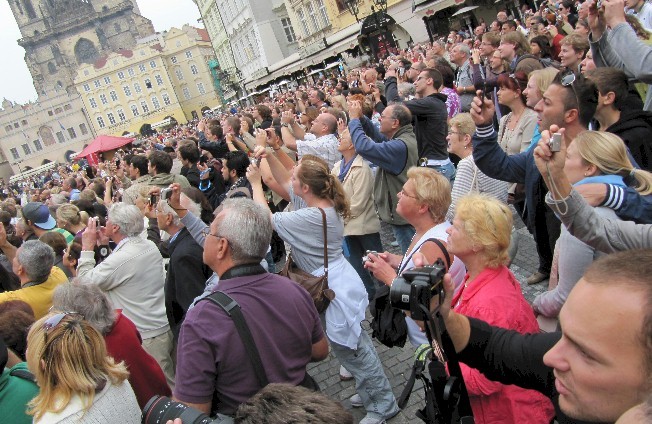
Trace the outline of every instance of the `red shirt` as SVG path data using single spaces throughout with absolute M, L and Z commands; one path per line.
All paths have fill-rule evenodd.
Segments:
M 507 267 L 501 266 L 497 268 L 486 268 L 467 287 L 463 286 L 453 300 L 452 304 L 455 311 L 468 316 L 481 319 L 492 325 L 525 333 L 539 333 L 539 328 L 532 309 L 524 297 L 519 283 Z M 480 372 L 460 363 L 463 376 L 468 392 L 476 424 L 515 424 L 519 423 L 538 424 L 549 424 L 554 414 L 553 405 L 547 397 L 535 390 L 526 390 L 513 385 L 505 385 L 489 380 Z M 470 276 L 466 275 L 465 284 Z
M 124 361 L 130 374 L 129 381 L 135 393 L 139 405 L 142 409 L 153 396 L 158 395 L 171 396 L 171 391 L 161 368 L 154 358 L 141 347 L 142 339 L 134 323 L 122 314 L 122 310 L 117 310 L 117 318 L 111 331 L 104 336 L 108 352 L 117 362 Z

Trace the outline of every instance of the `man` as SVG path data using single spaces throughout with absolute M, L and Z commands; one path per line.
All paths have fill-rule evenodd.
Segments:
M 632 157 L 641 168 L 649 171 L 652 170 L 652 112 L 647 112 L 639 109 L 625 108 L 625 103 L 628 96 L 628 78 L 623 71 L 613 68 L 597 68 L 587 72 L 587 77 L 595 83 L 599 91 L 599 100 L 595 116 L 600 125 L 601 130 L 618 135 L 627 146 Z
M 652 295 L 649 277 L 652 272 L 652 249 L 642 250 L 631 250 L 602 257 L 591 265 L 570 293 L 560 313 L 561 332 L 525 335 L 491 326 L 479 320 L 463 316 L 449 310 L 454 287 L 447 276 L 445 287 L 447 294 L 442 311 L 447 329 L 459 354 L 460 361 L 478 370 L 488 377 L 504 384 L 515 384 L 524 388 L 537 390 L 551 398 L 555 407 L 558 423 L 614 422 L 629 409 L 643 402 L 650 391 L 652 360 L 650 349 L 652 342 L 652 312 L 649 300 Z
M 424 62 L 420 62 L 412 63 L 408 66 L 403 60 L 402 63 L 402 67 L 405 69 L 404 74 L 404 78 L 406 82 L 413 84 L 416 80 L 420 74 L 426 67 Z M 387 95 L 387 85 L 385 82 L 385 91 Z M 387 79 L 387 73 L 386 76 Z
M 348 103 L 350 120 L 348 126 L 355 149 L 359 155 L 377 165 L 374 186 L 374 201 L 379 218 L 392 226 L 393 232 L 403 254 L 407 251 L 415 232 L 413 227 L 396 213 L 397 197 L 407 179 L 407 169 L 417 165 L 418 157 L 418 147 L 412 124 L 412 116 L 409 109 L 405 105 L 398 103 L 390 103 L 382 113 L 380 123 L 380 133 L 375 127 L 371 121 L 362 115 L 362 106 L 359 101 L 353 101 Z
M 469 46 L 463 43 L 458 43 L 451 49 L 450 58 L 451 62 L 457 66 L 455 82 L 456 90 L 460 98 L 461 112 L 468 112 L 470 109 L 470 105 L 473 98 L 475 89 L 473 81 L 473 75 L 469 58 L 471 54 Z
M 518 31 L 514 31 L 503 35 L 501 38 L 501 42 L 498 48 L 502 58 L 510 62 L 510 66 L 514 73 L 521 71 L 528 75 L 534 70 L 543 68 L 543 66 L 537 58 L 529 54 L 530 50 L 529 43 L 523 34 Z
M 148 172 L 152 176 L 148 184 L 162 188 L 166 188 L 173 183 L 179 183 L 184 188 L 191 187 L 186 177 L 179 175 L 169 174 L 173 164 L 173 160 L 169 154 L 159 151 L 154 151 L 150 153 L 148 160 L 149 164 Z
M 480 57 L 482 58 L 483 64 L 485 67 L 485 75 L 487 75 L 490 68 L 489 60 L 498 48 L 500 44 L 500 35 L 496 33 L 492 32 L 488 32 L 482 36 L 482 40 L 480 46 Z
M 140 188 L 144 185 L 148 185 L 151 178 L 148 172 L 148 161 L 146 157 L 142 155 L 135 155 L 130 158 L 128 168 L 127 168 L 129 177 L 132 182 L 130 186 L 123 192 L 122 201 L 127 204 L 131 205 L 135 204 L 135 200 L 139 197 Z
M 475 162 L 486 175 L 501 180 L 525 184 L 525 200 L 527 213 L 526 224 L 535 239 L 539 256 L 539 270 L 528 279 L 528 284 L 537 284 L 549 277 L 555 243 L 560 233 L 560 225 L 552 210 L 545 205 L 544 199 L 547 189 L 534 162 L 531 149 L 516 155 L 508 156 L 496 142 L 496 134 L 492 124 L 494 111 L 494 107 L 491 101 L 484 101 L 484 108 L 480 111 L 480 99 L 475 99 L 471 114 L 477 126 L 477 131 L 473 138 L 474 149 L 473 154 Z M 562 85 L 560 75 L 557 75 L 535 108 L 539 115 L 539 128 L 548 129 L 553 124 L 565 129 L 563 142 L 570 143 L 579 132 L 586 130 L 589 121 L 593 117 L 597 101 L 594 84 L 581 78 L 567 86 Z
M 637 79 L 644 83 L 652 84 L 652 48 L 639 39 L 635 32 L 626 21 L 623 6 L 625 0 L 610 0 L 603 3 L 603 10 L 599 18 L 596 7 L 590 7 L 588 20 L 591 30 L 589 39 L 595 64 L 599 67 L 610 66 L 623 70 L 631 78 Z M 644 111 L 652 111 L 652 87 L 648 86 L 644 107 Z M 588 3 L 594 0 L 587 0 Z M 606 31 L 608 26 L 610 30 Z
M 19 277 L 21 288 L 14 291 L 0 293 L 0 303 L 15 300 L 20 300 L 29 304 L 33 311 L 35 318 L 39 319 L 47 314 L 52 304 L 52 295 L 55 288 L 68 280 L 64 273 L 57 267 L 53 266 L 55 257 L 53 249 L 46 244 L 38 240 L 25 241 L 17 250 L 7 242 L 5 230 L 0 230 L 0 248 L 12 262 L 12 271 Z
M 501 35 L 503 35 L 507 33 L 512 32 L 517 30 L 518 26 L 514 20 L 509 20 L 510 19 L 507 20 L 501 24 Z
M 199 141 L 199 148 L 208 151 L 214 158 L 218 159 L 224 156 L 229 150 L 223 138 L 223 130 L 218 119 L 213 119 L 207 122 L 205 119 L 199 121 L 197 128 Z
M 140 210 L 135 206 L 116 202 L 109 210 L 106 225 L 100 229 L 92 219 L 82 235 L 82 251 L 78 262 L 77 277 L 87 277 L 83 281 L 98 285 L 108 295 L 116 309 L 122 309 L 124 314 L 136 325 L 143 339 L 143 348 L 156 359 L 163 370 L 170 386 L 174 386 L 174 371 L 171 357 L 172 347 L 172 335 L 166 314 L 164 289 L 165 281 L 163 261 L 157 246 L 153 242 L 139 237 L 145 227 Z M 118 245 L 105 260 L 96 266 L 94 249 L 99 239 L 103 244 L 108 244 L 108 238 Z
M 64 178 L 61 188 L 63 192 L 68 192 L 70 201 L 74 201 L 79 199 L 80 192 L 77 188 L 77 182 L 74 177 Z
M 640 22 L 647 31 L 652 31 L 652 5 L 646 0 L 626 0 L 626 13 L 635 16 Z
M 259 264 L 266 254 L 272 232 L 272 227 L 269 212 L 249 199 L 228 199 L 211 225 L 204 246 L 203 260 L 220 278 L 219 289 L 234 299 L 239 305 L 261 357 L 262 366 L 269 382 L 299 385 L 307 378 L 306 367 L 309 362 L 323 360 L 328 354 L 328 347 L 314 303 L 306 291 L 288 279 L 266 272 Z M 178 383 L 174 390 L 174 398 L 205 413 L 216 413 L 234 416 L 237 407 L 258 392 L 261 388 L 232 318 L 221 308 L 210 301 L 200 301 L 188 313 L 180 332 L 177 362 Z
M 426 68 L 422 71 L 414 82 L 417 98 L 403 103 L 416 119 L 414 131 L 416 135 L 419 159 L 423 161 L 425 165 L 438 171 L 450 181 L 454 180 L 455 169 L 448 156 L 447 148 L 448 144 L 446 140 L 448 129 L 447 123 L 448 113 L 445 102 L 446 96 L 438 92 L 443 83 L 443 78 L 440 72 L 435 69 Z M 396 79 L 396 65 L 392 64 L 389 68 L 386 75 L 386 82 L 388 101 L 399 101 Z
M 587 51 L 588 51 L 589 47 L 588 41 L 586 37 L 577 33 L 572 33 L 564 38 L 561 42 L 561 50 L 559 56 L 561 65 L 575 73 L 580 73 L 580 65 L 584 58 Z
M 65 237 L 68 244 L 72 243 L 75 237 L 69 232 L 63 229 L 56 227 L 56 222 L 51 215 L 48 207 L 40 202 L 31 202 L 23 207 L 22 211 L 24 222 L 29 229 L 35 236 L 35 238 L 39 238 L 46 233 L 52 231 L 60 233 Z
M 188 309 L 195 298 L 203 293 L 206 281 L 212 273 L 202 260 L 202 247 L 197 244 L 183 224 L 176 212 L 165 200 L 160 200 L 156 206 L 156 217 L 159 229 L 170 235 L 168 250 L 170 259 L 165 284 L 165 302 L 167 315 L 173 334 L 176 339 Z M 185 194 L 181 194 L 181 206 L 199 217 L 201 211 L 198 205 L 190 200 Z
M 182 174 L 187 179 L 189 184 L 194 187 L 199 187 L 200 179 L 200 173 L 197 165 L 201 155 L 199 150 L 192 140 L 183 140 L 177 151 L 177 152 L 182 165 Z
M 323 107 L 328 107 L 328 104 L 324 101 L 326 101 L 326 95 L 323 91 L 319 90 L 311 90 L 308 95 L 308 101 L 310 105 L 316 107 L 319 111 Z M 366 79 L 366 73 L 365 75 L 365 81 Z
M 299 139 L 295 135 L 290 129 L 291 124 L 293 130 L 298 126 L 294 117 L 291 112 L 285 111 L 282 114 L 282 126 L 281 130 L 283 142 L 286 147 L 297 152 L 299 159 L 304 155 L 308 154 L 312 154 L 320 157 L 326 161 L 331 169 L 337 161 L 341 160 L 341 155 L 337 149 L 339 143 L 335 134 L 337 133 L 337 120 L 335 116 L 330 113 L 322 113 L 317 116 L 311 125 L 310 131 L 303 140 Z

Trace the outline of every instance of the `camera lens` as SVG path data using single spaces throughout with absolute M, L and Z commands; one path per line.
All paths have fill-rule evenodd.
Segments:
M 157 395 L 150 399 L 143 410 L 141 420 L 142 424 L 164 424 L 169 420 L 180 418 L 184 424 L 211 424 L 213 421 L 209 416 L 195 409 L 189 407 L 181 403 L 174 401 L 167 397 Z

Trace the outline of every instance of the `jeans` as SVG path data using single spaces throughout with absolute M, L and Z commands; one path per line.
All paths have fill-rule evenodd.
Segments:
M 380 252 L 384 252 L 379 232 L 370 234 L 344 236 L 344 242 L 348 250 L 349 255 L 347 259 L 352 266 L 356 271 L 360 277 L 368 294 L 369 300 L 373 299 L 376 291 L 376 285 L 369 271 L 365 269 L 362 263 L 362 259 L 368 249 L 369 250 Z
M 437 171 L 448 179 L 451 183 L 452 184 L 455 178 L 456 172 L 455 166 L 454 166 L 452 162 L 450 162 L 445 165 L 436 165 L 428 166 L 428 167 Z
M 363 328 L 358 341 L 358 347 L 354 350 L 338 344 L 331 342 L 332 351 L 340 363 L 354 376 L 356 385 L 356 392 L 360 395 L 368 416 L 380 419 L 388 419 L 397 414 L 399 409 L 390 384 L 385 374 L 379 357 L 367 332 Z
M 402 254 L 406 253 L 411 243 L 412 239 L 415 234 L 415 230 L 409 223 L 404 225 L 391 225 L 396 240 L 399 244 Z

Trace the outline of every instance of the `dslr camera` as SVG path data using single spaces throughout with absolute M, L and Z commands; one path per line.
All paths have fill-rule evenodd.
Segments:
M 446 272 L 445 264 L 439 258 L 433 265 L 410 269 L 405 271 L 393 281 L 390 290 L 390 302 L 392 307 L 411 312 L 411 317 L 415 320 L 424 321 L 428 319 L 421 306 L 425 306 L 425 310 L 429 311 L 431 299 L 436 296 L 440 305 L 444 299 L 443 278 Z
M 181 419 L 183 424 L 218 424 L 224 421 L 220 418 L 212 419 L 207 415 L 196 409 L 189 407 L 182 403 L 174 401 L 167 397 L 156 395 L 151 398 L 143 409 L 141 420 L 142 424 L 166 424 L 168 420 L 173 420 L 177 418 Z

